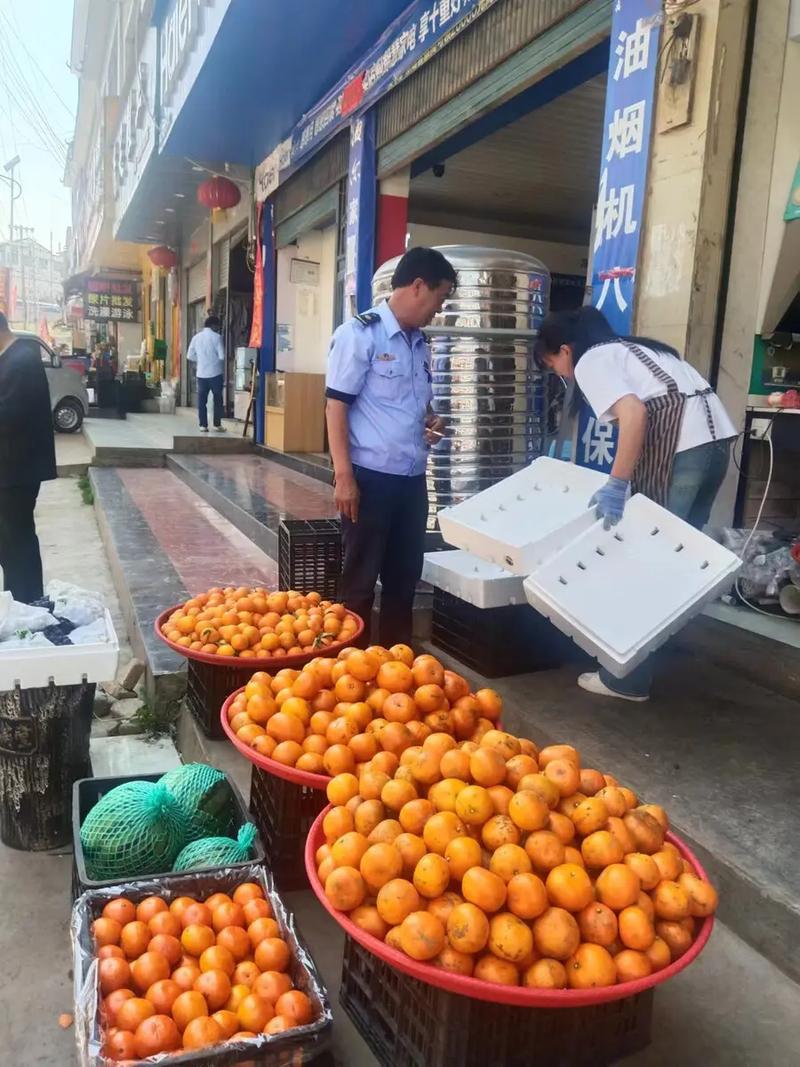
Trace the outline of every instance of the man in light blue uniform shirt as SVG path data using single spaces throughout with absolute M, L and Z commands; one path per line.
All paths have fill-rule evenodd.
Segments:
M 376 581 L 380 578 L 382 587 L 379 641 L 386 646 L 411 642 L 413 598 L 422 569 L 428 505 L 425 473 L 429 446 L 442 438 L 443 421 L 431 411 L 432 381 L 430 350 L 421 328 L 429 324 L 456 286 L 456 272 L 445 257 L 435 249 L 413 248 L 400 259 L 393 275 L 390 299 L 338 327 L 331 342 L 326 383 L 328 437 L 335 475 L 335 502 L 342 518 L 344 557 L 341 596 L 347 607 L 366 619 L 368 635 Z
M 187 354 L 187 360 L 196 363 L 198 398 L 198 413 L 201 432 L 208 432 L 208 421 L 207 406 L 209 391 L 213 396 L 213 419 L 214 427 L 217 432 L 226 432 L 221 423 L 223 412 L 223 380 L 225 361 L 225 348 L 220 334 L 222 327 L 221 320 L 215 316 L 210 316 L 205 320 L 204 328 L 191 339 Z

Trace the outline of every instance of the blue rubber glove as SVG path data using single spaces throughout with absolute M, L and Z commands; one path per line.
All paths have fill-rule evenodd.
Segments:
M 589 502 L 589 507 L 595 507 L 596 519 L 604 519 L 604 529 L 608 530 L 612 525 L 616 525 L 623 516 L 629 483 L 625 480 L 610 476 L 606 484 L 592 496 Z

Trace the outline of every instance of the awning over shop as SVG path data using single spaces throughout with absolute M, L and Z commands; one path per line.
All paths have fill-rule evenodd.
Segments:
M 206 59 L 160 150 L 168 155 L 188 155 L 202 160 L 214 159 L 254 166 L 289 132 L 297 120 L 322 97 L 409 5 L 409 0 L 275 0 L 236 0 L 228 9 Z

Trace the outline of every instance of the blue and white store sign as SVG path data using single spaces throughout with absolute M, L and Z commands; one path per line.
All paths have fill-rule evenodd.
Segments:
M 661 0 L 615 0 L 612 22 L 610 58 L 604 124 L 604 134 L 592 256 L 592 303 L 604 314 L 617 334 L 631 333 L 636 274 L 646 194 L 662 12 Z M 579 417 L 576 461 L 580 465 L 609 472 L 616 446 L 616 428 L 595 418 L 587 404 L 582 405 Z
M 378 42 L 298 124 L 289 137 L 271 152 L 256 170 L 256 197 L 263 201 L 306 158 L 315 151 L 345 124 L 353 113 L 364 111 L 424 60 L 429 59 L 498 0 L 417 0 L 383 34 Z
M 352 119 L 350 130 L 350 148 L 347 184 L 347 210 L 345 246 L 344 320 L 371 306 L 371 279 L 373 274 L 376 194 L 375 111 L 371 110 Z

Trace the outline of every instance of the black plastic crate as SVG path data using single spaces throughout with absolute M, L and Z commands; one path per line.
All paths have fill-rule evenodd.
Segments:
M 431 637 L 433 644 L 484 676 L 491 678 L 550 669 L 579 658 L 581 654 L 575 645 L 545 618 L 529 606 L 524 604 L 482 609 L 436 587 L 434 591 Z
M 304 858 L 305 842 L 312 825 L 319 814 L 328 803 L 326 792 L 281 779 L 254 766 L 251 775 L 250 813 L 264 843 L 267 867 L 271 870 L 273 879 L 282 891 L 308 887 Z
M 342 566 L 341 522 L 337 519 L 321 519 L 317 520 L 283 520 L 279 528 L 279 547 L 278 556 L 279 588 L 283 590 L 295 590 L 304 594 L 315 591 L 325 599 L 333 600 L 337 598 Z
M 187 662 L 187 679 L 186 702 L 190 712 L 207 738 L 214 740 L 225 740 L 226 736 L 223 730 L 220 719 L 221 708 L 228 696 L 248 683 L 254 672 L 255 668 L 245 660 L 240 661 L 242 666 L 217 666 L 190 659 Z
M 18 688 L 0 693 L 0 839 L 9 847 L 30 851 L 41 851 L 63 846 L 69 842 L 71 833 L 71 802 L 73 783 L 90 773 L 89 747 L 95 690 L 94 682 L 73 685 Z
M 94 965 L 95 949 L 91 935 L 91 924 L 109 900 L 123 894 L 136 904 L 150 895 L 157 895 L 171 901 L 184 894 L 202 900 L 217 892 L 231 893 L 239 883 L 250 881 L 260 884 L 269 898 L 282 935 L 288 943 L 293 955 L 289 971 L 296 986 L 307 994 L 316 1010 L 316 1017 L 312 1022 L 266 1039 L 260 1048 L 248 1043 L 226 1042 L 199 1050 L 174 1052 L 163 1057 L 164 1067 L 243 1067 L 255 1063 L 266 1067 L 334 1067 L 331 1053 L 332 1015 L 328 995 L 313 958 L 299 931 L 293 914 L 289 911 L 264 867 L 251 862 L 235 869 L 219 868 L 204 872 L 185 872 L 129 883 L 122 883 L 89 892 L 76 903 L 71 918 L 74 984 L 79 1009 L 75 1014 L 75 1025 L 81 1062 L 93 1067 L 109 1063 L 100 1053 L 103 1037 L 101 1025 L 97 971 Z
M 89 889 L 97 889 L 116 884 L 120 879 L 97 881 L 88 877 L 80 838 L 80 827 L 88 814 L 101 798 L 117 786 L 130 781 L 140 781 L 157 782 L 163 774 L 142 774 L 126 777 L 104 777 L 83 779 L 74 783 L 72 811 L 73 856 L 72 879 L 72 896 L 73 900 Z M 244 799 L 231 777 L 226 775 L 227 782 L 232 794 L 234 814 L 228 827 L 221 834 L 235 838 L 241 826 L 250 821 Z M 257 836 L 252 846 L 253 854 L 252 858 L 240 864 L 232 864 L 232 868 L 249 866 L 264 862 L 265 852 L 261 839 Z M 145 872 L 141 878 L 158 878 L 170 872 Z M 128 879 L 132 882 L 137 879 Z
M 482 1067 L 493 1065 L 511 1067 L 606 1067 L 650 1044 L 653 990 L 603 1005 L 555 1009 L 528 1008 L 484 1002 L 445 991 L 401 973 L 346 936 L 339 1001 L 370 1048 L 377 1061 L 385 1067 Z

